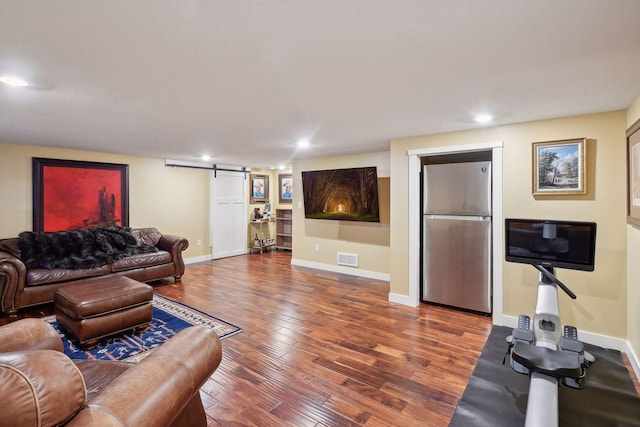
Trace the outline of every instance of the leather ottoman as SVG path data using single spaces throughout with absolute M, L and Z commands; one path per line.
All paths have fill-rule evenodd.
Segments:
M 54 294 L 54 308 L 57 321 L 62 328 L 79 347 L 85 349 L 95 346 L 101 338 L 136 328 L 136 332 L 144 331 L 152 319 L 152 309 L 153 287 L 124 276 L 116 276 L 79 282 L 57 289 Z

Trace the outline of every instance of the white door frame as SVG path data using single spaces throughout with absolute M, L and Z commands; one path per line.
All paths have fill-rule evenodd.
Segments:
M 422 218 L 422 212 L 420 204 L 420 181 L 421 157 L 429 155 L 438 155 L 480 151 L 492 151 L 492 217 L 493 225 L 492 240 L 493 298 L 493 324 L 503 325 L 503 273 L 502 269 L 503 251 L 503 216 L 502 205 L 503 183 L 503 141 L 492 142 L 464 145 L 408 150 L 409 193 L 409 302 L 416 307 L 420 304 L 420 247 L 421 243 L 420 226 Z

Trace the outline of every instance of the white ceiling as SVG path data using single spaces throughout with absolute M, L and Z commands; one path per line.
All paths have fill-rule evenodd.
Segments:
M 214 163 L 268 167 L 291 163 L 292 159 L 384 150 L 389 149 L 389 139 L 475 128 L 474 114 L 489 112 L 497 125 L 627 108 L 640 91 L 640 0 L 267 0 L 257 1 L 235 0 L 0 0 L 0 74 L 18 74 L 32 84 L 22 89 L 0 85 L 0 142 L 59 147 L 196 161 L 206 152 Z M 296 148 L 295 142 L 307 137 L 312 144 L 305 152 Z

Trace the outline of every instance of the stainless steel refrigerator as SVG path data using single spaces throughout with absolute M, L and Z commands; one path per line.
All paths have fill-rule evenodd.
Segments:
M 487 313 L 492 313 L 491 258 L 491 161 L 477 161 L 461 163 L 433 164 L 425 165 L 423 171 L 423 273 L 422 300 Z

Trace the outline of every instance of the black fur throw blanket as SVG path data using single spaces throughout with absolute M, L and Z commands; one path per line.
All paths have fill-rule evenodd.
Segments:
M 19 243 L 21 254 L 21 258 L 27 268 L 68 269 L 82 269 L 98 267 L 105 265 L 132 254 L 156 252 L 157 248 L 153 246 L 139 246 L 129 227 L 104 227 L 106 228 L 85 229 L 57 232 L 23 232 L 19 234 Z

